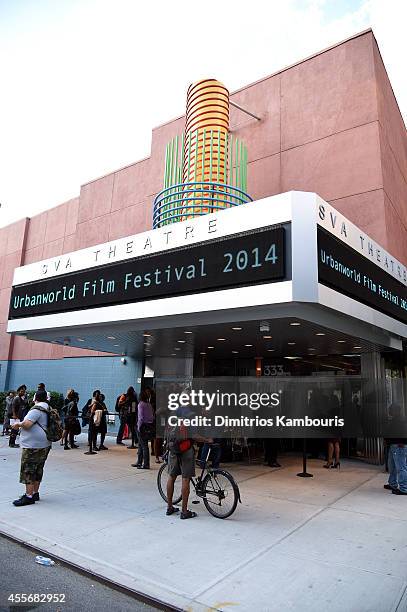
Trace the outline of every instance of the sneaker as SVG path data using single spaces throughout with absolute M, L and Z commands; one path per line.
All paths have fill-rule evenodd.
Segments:
M 9 444 L 9 447 L 14 448 L 18 448 L 21 446 L 18 444 Z
M 107 447 L 103 445 L 102 444 L 99 448 L 100 452 L 102 450 L 108 450 L 108 447 Z
M 121 445 L 127 446 L 122 442 L 116 442 L 116 444 Z
M 31 498 L 27 497 L 24 493 L 18 500 L 14 500 L 13 503 L 13 505 L 18 507 L 22 506 L 31 505 L 35 504 L 35 501 L 32 496 Z
M 384 489 L 392 491 L 398 487 L 393 487 L 393 486 L 389 484 L 385 484 L 383 487 Z
M 407 495 L 407 491 L 402 491 L 399 489 L 393 489 L 392 492 L 393 494 L 398 495 Z
M 40 499 L 39 492 L 37 492 L 33 494 L 32 498 L 35 502 L 40 501 Z

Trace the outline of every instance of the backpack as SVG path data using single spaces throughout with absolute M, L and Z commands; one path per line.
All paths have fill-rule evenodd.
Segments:
M 58 413 L 55 409 L 49 406 L 49 410 L 35 406 L 35 409 L 39 410 L 47 414 L 47 427 L 45 428 L 37 422 L 37 423 L 43 430 L 46 434 L 47 440 L 51 442 L 55 442 L 59 441 L 62 437 L 63 433 L 63 429 L 60 417 Z
M 166 436 L 167 446 L 169 451 L 177 454 L 181 454 L 189 450 L 192 446 L 192 440 L 188 436 L 188 428 L 182 423 L 168 428 Z

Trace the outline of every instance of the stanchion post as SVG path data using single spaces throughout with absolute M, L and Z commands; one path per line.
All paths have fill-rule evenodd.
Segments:
M 93 450 L 93 428 L 94 426 L 93 419 L 92 415 L 90 415 L 89 422 L 88 437 L 88 441 L 89 451 L 88 451 L 83 454 L 88 455 L 94 455 L 98 453 Z
M 298 477 L 307 478 L 313 477 L 313 474 L 307 472 L 307 464 L 306 443 L 306 438 L 304 438 L 303 441 L 303 471 L 297 474 Z

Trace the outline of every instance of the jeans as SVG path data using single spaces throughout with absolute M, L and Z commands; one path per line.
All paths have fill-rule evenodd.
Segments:
M 120 424 L 117 436 L 117 440 L 116 441 L 117 443 L 121 443 L 123 439 L 123 436 L 125 427 L 128 423 L 128 415 L 126 414 L 121 414 L 120 417 Z
M 396 444 L 392 444 L 389 449 L 388 460 L 389 477 L 388 484 L 393 487 L 398 488 L 403 492 L 407 492 L 407 446 L 401 447 Z
M 221 455 L 221 447 L 218 443 L 211 446 L 205 442 L 201 450 L 201 461 L 205 461 L 208 454 L 209 447 L 211 450 L 209 458 L 212 460 L 212 468 L 216 469 L 219 468 L 220 461 Z
M 148 440 L 144 438 L 139 434 L 138 439 L 138 452 L 137 465 L 145 468 L 149 468 L 150 462 L 150 455 L 149 451 Z

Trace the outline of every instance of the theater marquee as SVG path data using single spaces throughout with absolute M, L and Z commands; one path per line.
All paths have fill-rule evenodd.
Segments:
M 11 297 L 8 332 L 31 335 L 38 339 L 41 331 L 126 322 L 160 319 L 170 326 L 172 317 L 188 317 L 199 325 L 205 319 L 214 322 L 219 311 L 219 320 L 241 316 L 249 307 L 251 316 L 273 317 L 273 308 L 281 307 L 279 316 L 286 316 L 283 304 L 297 308 L 297 316 L 306 318 L 310 305 L 323 306 L 337 317 L 346 316 L 392 334 L 398 347 L 401 338 L 407 336 L 407 272 L 405 266 L 316 194 L 299 192 L 290 192 L 184 221 L 18 268 L 15 272 Z

